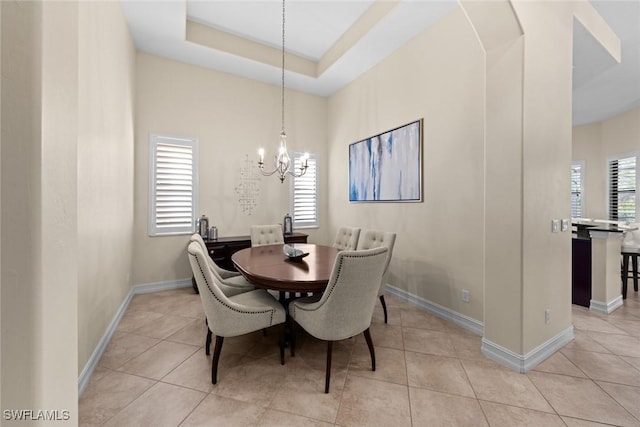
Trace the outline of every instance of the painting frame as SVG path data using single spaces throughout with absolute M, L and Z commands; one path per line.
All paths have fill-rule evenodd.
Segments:
M 423 203 L 423 118 L 350 144 L 349 145 L 349 171 L 348 184 L 349 202 L 354 203 L 396 202 L 405 203 Z

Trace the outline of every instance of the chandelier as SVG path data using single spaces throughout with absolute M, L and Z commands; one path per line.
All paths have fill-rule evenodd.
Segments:
M 298 173 L 293 170 L 290 157 L 287 151 L 286 140 L 287 136 L 285 132 L 285 39 L 285 0 L 283 0 L 282 5 L 282 67 L 281 90 L 281 124 L 280 145 L 277 153 L 274 157 L 274 169 L 270 171 L 265 171 L 264 166 L 264 158 L 265 152 L 263 148 L 258 149 L 259 160 L 257 165 L 264 176 L 270 176 L 276 173 L 282 184 L 287 174 L 296 177 L 301 177 L 307 172 L 309 154 L 305 152 Z

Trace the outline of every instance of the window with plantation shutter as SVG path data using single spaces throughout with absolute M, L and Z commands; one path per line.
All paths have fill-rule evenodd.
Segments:
M 149 150 L 150 160 L 149 201 L 149 209 L 148 232 L 150 236 L 177 234 L 188 234 L 195 232 L 195 223 L 197 208 L 197 191 L 198 175 L 197 171 L 198 157 L 198 143 L 196 139 L 174 137 L 152 134 L 150 138 Z
M 584 185 L 583 181 L 584 171 L 584 162 L 574 162 L 571 167 L 571 216 L 574 218 L 580 218 L 584 216 Z
M 291 186 L 290 209 L 294 228 L 311 228 L 319 226 L 318 217 L 317 178 L 317 156 L 310 153 L 308 161 L 308 167 L 306 173 L 301 177 L 291 179 Z M 302 164 L 304 153 L 294 153 L 294 170 L 299 170 Z
M 634 222 L 638 216 L 636 198 L 636 190 L 638 186 L 637 159 L 638 155 L 630 155 L 628 156 L 613 158 L 609 160 L 609 219 L 619 221 L 629 221 Z

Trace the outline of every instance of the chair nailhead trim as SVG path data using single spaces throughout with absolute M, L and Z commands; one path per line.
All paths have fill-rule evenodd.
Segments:
M 324 299 L 323 303 L 319 305 L 312 310 L 296 306 L 295 301 L 291 304 L 290 308 L 293 308 L 294 313 L 296 308 L 307 312 L 314 311 L 318 309 L 324 305 L 332 293 L 336 283 L 338 282 L 343 264 L 343 260 L 346 258 L 362 258 L 366 257 L 377 256 L 378 254 L 373 255 L 369 254 L 365 255 L 356 253 L 352 255 L 343 255 L 340 259 L 340 261 L 338 265 L 337 270 L 336 280 L 333 282 L 327 298 L 322 298 Z
M 197 253 L 193 253 L 189 251 L 187 252 L 194 257 L 197 263 L 201 273 L 201 275 L 208 289 L 211 294 L 219 303 L 233 311 L 244 314 L 263 314 L 270 313 L 270 325 L 273 325 L 273 317 L 275 313 L 275 309 L 267 309 L 263 311 L 244 311 L 238 310 L 230 306 L 216 296 L 207 280 L 202 268 L 202 265 L 199 258 Z

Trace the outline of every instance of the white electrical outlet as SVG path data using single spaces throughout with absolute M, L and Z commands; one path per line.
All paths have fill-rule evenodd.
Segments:
M 561 231 L 564 232 L 568 231 L 569 227 L 570 221 L 569 219 L 562 219 L 561 222 Z
M 548 324 L 550 322 L 551 316 L 551 311 L 550 309 L 546 309 L 545 312 L 545 324 Z
M 462 290 L 462 301 L 468 303 L 469 301 L 469 291 L 467 290 Z

